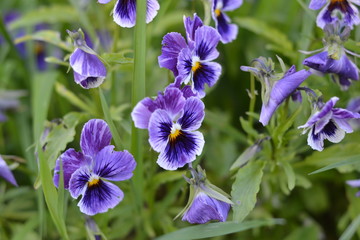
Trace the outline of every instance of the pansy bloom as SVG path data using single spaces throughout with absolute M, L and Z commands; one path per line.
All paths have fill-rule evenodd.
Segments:
M 271 59 L 267 59 L 263 57 L 258 57 L 260 58 L 253 60 L 253 67 L 245 66 L 241 66 L 241 70 L 250 72 L 254 74 L 261 83 L 262 87 L 262 100 L 263 102 L 259 121 L 265 126 L 268 124 L 272 116 L 281 103 L 286 99 L 291 96 L 294 100 L 301 100 L 301 94 L 296 90 L 300 85 L 303 82 L 311 75 L 311 72 L 306 70 L 301 70 L 296 73 L 296 68 L 294 65 L 289 69 L 285 72 L 281 79 L 278 79 L 277 75 L 274 74 L 274 64 Z
M 221 73 L 221 65 L 212 61 L 218 57 L 219 53 L 216 49 L 216 47 L 220 39 L 220 36 L 214 28 L 207 26 L 201 26 L 195 32 L 195 39 L 194 44 L 182 49 L 178 57 L 177 69 L 179 73 L 180 82 L 186 84 L 191 83 L 193 92 L 198 94 L 201 98 L 205 96 L 205 83 L 211 88 L 217 81 Z
M 11 171 L 4 160 L 0 154 L 0 177 L 4 178 L 4 179 L 10 183 L 15 186 L 18 186 L 16 181 Z
M 324 73 L 328 73 L 332 74 L 333 80 L 339 84 L 343 90 L 348 89 L 352 82 L 351 80 L 359 80 L 359 71 L 356 65 L 349 59 L 344 51 L 342 51 L 340 59 L 334 59 L 329 56 L 328 51 L 324 51 L 307 58 L 303 62 L 304 65 L 309 67 L 317 71 Z
M 242 5 L 243 1 L 241 0 L 213 0 L 212 3 L 212 16 L 215 22 L 216 29 L 217 29 L 221 37 L 221 42 L 226 43 L 233 41 L 236 37 L 238 32 L 238 27 L 234 24 L 230 24 L 230 19 L 226 13 L 224 12 L 234 10 L 238 8 Z
M 119 26 L 129 28 L 135 26 L 136 22 L 136 0 L 118 0 L 115 5 L 113 12 L 113 16 L 114 20 Z M 157 0 L 147 0 L 146 23 L 150 22 L 154 19 L 157 14 L 157 13 L 160 8 L 160 6 Z M 104 4 L 108 3 L 112 0 L 98 0 L 99 3 Z
M 175 170 L 195 160 L 197 155 L 201 155 L 204 144 L 204 139 L 203 134 L 196 130 L 200 127 L 204 117 L 204 105 L 202 101 L 196 97 L 191 97 L 186 100 L 182 98 L 175 101 L 177 106 L 183 105 L 183 109 L 178 109 L 177 113 L 174 108 L 170 110 L 160 109 L 155 110 L 151 115 L 148 126 L 149 134 L 149 143 L 154 150 L 160 153 L 157 162 L 159 166 L 167 170 Z M 174 116 L 178 116 L 175 119 Z
M 342 22 L 346 25 L 352 28 L 354 24 L 355 25 L 359 24 L 360 20 L 358 11 L 357 7 L 352 4 L 360 5 L 360 1 L 356 0 L 311 0 L 309 7 L 310 9 L 317 10 L 321 8 L 326 5 L 320 12 L 317 18 L 317 27 L 324 28 L 326 24 L 331 24 L 338 20 L 339 20 L 335 13 L 339 12 L 343 15 Z
M 84 39 L 84 35 L 80 29 L 78 32 L 74 32 L 68 31 L 70 37 L 74 40 L 74 44 L 76 48 L 70 57 L 70 65 L 74 72 L 74 78 L 75 82 L 81 86 L 86 89 L 99 87 L 103 82 L 105 78 L 107 73 L 106 69 L 104 65 L 96 54 L 92 49 L 88 47 Z
M 304 133 L 308 132 L 308 137 L 307 141 L 309 146 L 315 150 L 322 151 L 324 148 L 324 140 L 326 139 L 333 143 L 337 143 L 341 141 L 344 137 L 345 133 L 349 133 L 354 132 L 348 122 L 351 119 L 356 118 L 356 119 L 360 118 L 360 114 L 352 112 L 348 110 L 340 108 L 334 108 L 335 103 L 340 99 L 336 97 L 332 97 L 329 101 L 322 106 L 321 109 L 311 116 L 307 122 L 303 125 L 297 128 L 304 128 L 303 134 Z
M 230 196 L 219 188 L 209 182 L 206 178 L 205 172 L 199 165 L 196 172 L 192 167 L 188 167 L 191 172 L 192 176 L 191 180 L 185 177 L 186 181 L 190 184 L 190 197 L 186 206 L 175 218 L 176 218 L 182 215 L 182 220 L 187 221 L 192 224 L 202 224 L 206 223 L 210 221 L 216 221 L 225 222 L 227 218 L 232 202 L 229 198 Z
M 195 33 L 198 28 L 204 26 L 202 21 L 195 12 L 193 19 L 184 16 L 184 25 L 186 32 L 187 42 L 184 38 L 180 33 L 174 32 L 169 33 L 165 35 L 162 41 L 162 54 L 158 58 L 159 66 L 169 69 L 173 72 L 175 77 L 179 76 L 178 75 L 178 71 L 177 67 L 178 61 L 178 57 L 181 51 L 188 46 L 188 44 L 192 45 L 195 39 Z
M 77 152 L 73 149 L 69 149 L 65 152 L 57 159 L 54 175 L 54 183 L 58 188 L 59 182 L 61 165 L 63 170 L 64 188 L 68 190 L 73 198 L 78 198 L 81 194 L 82 197 L 78 204 L 80 211 L 88 215 L 93 215 L 105 212 L 109 209 L 114 207 L 123 199 L 124 195 L 122 191 L 114 184 L 108 181 L 123 181 L 131 178 L 136 165 L 134 158 L 128 151 L 114 151 L 114 146 L 110 145 L 112 136 L 109 128 L 105 121 L 98 119 L 92 119 L 84 125 L 81 135 L 80 144 L 82 152 Z

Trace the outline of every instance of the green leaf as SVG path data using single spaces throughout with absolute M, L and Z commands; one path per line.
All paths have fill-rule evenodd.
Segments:
M 26 35 L 19 38 L 15 39 L 15 44 L 31 40 L 35 40 L 42 41 L 52 44 L 67 51 L 72 52 L 73 50 L 73 46 L 67 42 L 62 41 L 61 38 L 60 33 L 56 31 L 50 30 L 42 30 L 44 31 L 39 31 L 34 33 L 30 35 Z
M 75 134 L 76 134 L 75 129 L 77 125 L 84 115 L 80 113 L 72 112 L 64 116 L 63 121 L 59 124 L 49 123 L 56 126 L 49 126 L 52 128 L 46 138 L 42 145 L 45 148 L 44 155 L 48 162 L 50 169 L 53 169 L 55 165 L 55 162 L 60 152 L 62 152 L 66 147 L 68 143 L 73 141 Z
M 339 240 L 351 240 L 354 235 L 359 227 L 360 227 L 360 214 L 359 216 L 355 218 L 349 226 L 341 236 Z
M 17 28 L 23 27 L 34 26 L 41 23 L 59 24 L 63 22 L 69 23 L 74 22 L 78 22 L 78 16 L 75 10 L 71 7 L 67 5 L 58 5 L 52 4 L 54 5 L 43 7 L 37 8 L 31 11 L 27 11 L 22 17 L 16 20 L 10 24 L 10 30 L 13 30 Z
M 295 187 L 295 180 L 296 180 L 294 171 L 291 165 L 287 162 L 281 162 L 281 166 L 282 166 L 287 177 L 288 183 L 288 187 L 290 191 Z
M 182 178 L 185 175 L 187 171 L 164 171 L 166 172 L 161 172 L 155 175 L 151 181 L 152 182 L 148 185 L 150 186 L 154 189 L 155 189 L 160 185 L 169 182 L 175 181 Z
M 252 210 L 255 206 L 256 202 L 256 196 L 259 191 L 262 177 L 263 175 L 263 170 L 265 166 L 264 162 L 257 161 L 255 162 L 251 162 L 247 165 L 239 170 L 236 175 L 236 179 L 232 187 L 232 192 L 231 192 L 233 203 L 234 201 L 233 210 L 234 211 L 233 220 L 236 221 L 241 222 Z
M 59 83 L 56 83 L 55 85 L 56 91 L 58 94 L 68 100 L 70 103 L 86 112 L 87 112 L 92 115 L 97 115 L 96 109 L 95 105 L 90 105 L 90 106 L 87 104 L 75 94 L 71 91 L 69 90 L 63 85 Z
M 232 233 L 239 232 L 264 226 L 269 226 L 277 224 L 281 224 L 284 222 L 279 219 L 267 219 L 269 220 L 264 220 L 246 221 L 241 223 L 235 222 L 227 222 L 213 223 L 194 226 L 187 227 L 165 235 L 156 238 L 156 240 L 179 240 L 198 239 L 214 237 Z
M 265 22 L 255 18 L 247 17 L 242 18 L 235 18 L 234 20 L 239 26 L 252 32 L 263 37 L 273 43 L 270 47 L 283 54 L 291 58 L 294 58 L 294 53 L 293 44 L 284 33 L 274 27 L 269 25 Z
M 255 130 L 254 129 L 250 123 L 242 117 L 240 117 L 240 122 L 243 129 L 247 134 L 255 138 L 259 138 L 259 135 L 257 131 Z
M 336 163 L 334 163 L 322 168 L 310 173 L 310 175 L 320 173 L 329 170 L 343 166 L 353 164 L 359 164 L 360 154 L 345 158 L 333 158 L 328 160 Z M 345 161 L 340 161 L 343 160 Z

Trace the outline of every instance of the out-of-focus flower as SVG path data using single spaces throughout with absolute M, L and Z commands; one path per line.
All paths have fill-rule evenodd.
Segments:
M 230 24 L 230 19 L 226 13 L 225 12 L 234 10 L 238 8 L 242 5 L 243 1 L 241 0 L 213 0 L 212 3 L 212 16 L 215 22 L 216 29 L 217 29 L 221 37 L 221 41 L 224 43 L 228 43 L 232 41 L 237 38 L 236 37 L 238 32 L 238 28 L 236 24 Z
M 212 184 L 206 179 L 206 175 L 204 170 L 198 167 L 198 171 L 193 170 L 195 169 L 190 168 L 192 175 L 191 179 L 186 179 L 190 185 L 190 195 L 188 203 L 184 209 L 179 213 L 177 217 L 183 215 L 182 220 L 187 221 L 192 224 L 203 224 L 213 220 L 222 222 L 226 221 L 229 210 L 232 203 L 229 199 L 230 196 L 220 189 Z
M 81 85 L 84 89 L 95 88 L 99 86 L 103 83 L 107 73 L 106 69 L 104 65 L 96 54 L 92 49 L 88 47 L 84 39 L 84 35 L 80 29 L 79 31 L 75 32 L 68 31 L 68 33 L 73 40 L 76 48 L 70 57 L 70 65 L 74 72 L 74 79 L 76 83 Z
M 124 195 L 122 191 L 115 185 L 107 181 L 123 181 L 131 178 L 136 165 L 134 158 L 128 151 L 114 151 L 114 146 L 110 145 L 112 136 L 109 128 L 105 121 L 98 119 L 92 119 L 85 124 L 82 130 L 80 144 L 82 152 L 77 152 L 73 149 L 69 149 L 60 156 L 57 160 L 53 180 L 55 184 L 58 188 L 59 184 L 61 165 L 63 170 L 64 188 L 68 190 L 73 198 L 77 198 L 81 195 L 83 196 L 78 204 L 80 211 L 88 215 L 92 215 L 105 212 L 109 209 L 114 207 L 123 199 Z
M 296 90 L 300 85 L 306 79 L 311 75 L 311 72 L 306 70 L 301 70 L 296 73 L 296 67 L 293 65 L 279 80 L 277 75 L 274 74 L 274 64 L 271 59 L 267 59 L 260 57 L 253 61 L 253 67 L 241 66 L 241 70 L 251 72 L 255 75 L 262 85 L 262 99 L 263 103 L 262 107 L 259 121 L 265 126 L 268 124 L 272 116 L 281 103 L 287 98 L 293 95 L 294 93 L 297 94 L 296 98 L 299 98 Z
M 360 97 L 355 97 L 357 98 L 354 98 L 349 101 L 346 109 L 352 112 L 360 113 Z M 360 119 L 350 119 L 349 122 L 353 129 L 360 129 Z
M 12 109 L 17 109 L 20 104 L 18 98 L 26 95 L 26 92 L 21 90 L 4 90 L 0 89 L 0 122 L 3 122 L 7 120 L 7 118 L 5 114 L 4 115 L 4 111 Z
M 136 22 L 136 0 L 118 0 L 115 5 L 113 12 L 113 16 L 114 20 L 119 26 L 129 28 L 135 26 Z M 157 13 L 160 8 L 160 6 L 157 0 L 147 0 L 147 2 L 146 23 L 148 23 L 152 21 L 155 17 Z M 110 2 L 112 0 L 98 0 L 98 2 L 102 4 L 106 4 Z
M 154 150 L 160 153 L 157 162 L 159 166 L 167 170 L 175 170 L 195 160 L 197 155 L 201 154 L 204 144 L 204 136 L 198 131 L 196 131 L 201 125 L 205 114 L 204 109 L 204 105 L 202 101 L 196 97 L 191 97 L 187 99 L 173 100 L 176 104 L 167 106 L 176 107 L 171 110 L 159 109 L 155 110 L 151 115 L 148 126 L 149 134 L 149 143 Z M 177 109 L 177 107 L 183 105 L 182 109 Z M 174 116 L 178 116 L 179 117 L 174 119 Z M 178 112 L 175 111 L 176 108 Z
M 15 186 L 19 186 L 18 185 L 11 171 L 4 160 L 0 154 L 0 177 L 4 178 L 4 179 L 10 183 Z
M 360 118 L 360 114 L 352 112 L 348 110 L 340 108 L 334 108 L 335 103 L 340 99 L 336 97 L 332 97 L 332 98 L 316 111 L 309 119 L 304 125 L 297 127 L 300 128 L 304 128 L 303 134 L 308 132 L 308 137 L 307 141 L 309 146 L 315 150 L 322 151 L 324 148 L 324 140 L 326 139 L 333 143 L 337 143 L 341 141 L 344 137 L 345 133 L 349 133 L 354 132 L 348 122 L 351 119 L 356 118 L 356 119 Z
M 317 27 L 324 28 L 326 24 L 331 24 L 339 20 L 346 25 L 352 28 L 354 24 L 355 25 L 359 24 L 360 20 L 358 11 L 357 7 L 352 4 L 360 5 L 360 1 L 356 0 L 311 0 L 309 7 L 310 9 L 317 10 L 321 8 L 326 4 L 326 6 L 322 9 L 318 15 L 317 20 Z M 340 20 L 337 13 L 339 13 L 343 16 Z
M 346 181 L 347 184 L 352 187 L 360 187 L 360 179 L 358 180 L 350 180 Z M 356 194 L 356 197 L 360 197 L 360 192 L 359 190 Z

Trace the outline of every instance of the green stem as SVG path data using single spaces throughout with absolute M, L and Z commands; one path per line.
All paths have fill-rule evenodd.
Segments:
M 255 90 L 255 78 L 253 74 L 250 74 L 250 97 L 249 112 L 253 113 L 255 108 L 256 99 Z M 253 120 L 253 118 L 250 114 L 249 118 L 249 122 L 252 126 Z
M 139 0 L 135 2 L 137 3 L 135 34 L 134 65 L 134 73 L 132 85 L 132 107 L 134 107 L 139 101 L 145 97 L 145 63 L 146 57 L 146 0 Z M 143 174 L 143 132 L 136 128 L 133 124 L 132 128 L 131 145 L 131 152 L 133 153 L 134 157 L 137 162 L 137 166 L 134 175 L 133 179 L 134 193 L 138 211 L 140 218 L 137 222 L 137 238 L 139 239 L 143 238 L 143 229 L 141 221 L 143 220 L 144 213 L 143 208 L 144 177 Z

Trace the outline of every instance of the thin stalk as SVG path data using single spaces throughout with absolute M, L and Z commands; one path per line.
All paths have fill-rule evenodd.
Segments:
M 136 13 L 135 39 L 134 60 L 134 72 L 132 84 L 132 107 L 134 107 L 139 101 L 145 97 L 145 82 L 146 38 L 146 0 L 137 0 L 136 3 L 137 8 Z M 138 211 L 140 218 L 137 222 L 137 238 L 139 239 L 143 238 L 143 229 L 141 221 L 143 220 L 144 213 L 143 209 L 144 175 L 143 166 L 143 133 L 133 125 L 132 127 L 131 144 L 131 150 L 137 163 L 132 183 L 133 183 L 134 193 Z
M 250 97 L 249 112 L 253 113 L 255 108 L 256 99 L 255 88 L 255 78 L 253 74 L 250 74 Z M 251 114 L 249 117 L 249 122 L 251 126 L 253 122 L 253 118 Z

